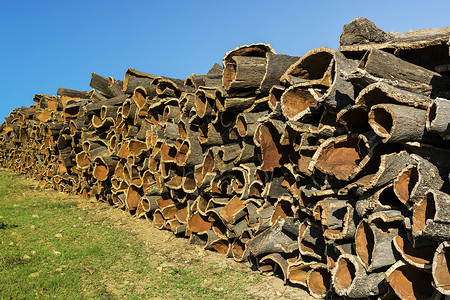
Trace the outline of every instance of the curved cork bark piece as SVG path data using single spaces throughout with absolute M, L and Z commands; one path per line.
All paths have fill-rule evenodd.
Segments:
M 450 27 L 426 29 L 423 29 L 414 31 L 410 30 L 405 34 L 397 32 L 386 32 L 380 29 L 368 19 L 362 18 L 357 18 L 348 24 L 344 25 L 339 50 L 347 52 L 359 52 L 366 51 L 372 48 L 383 49 L 388 52 L 395 53 L 399 58 L 421 66 L 433 71 L 442 72 L 448 70 L 449 59 L 448 54 L 448 42 L 450 35 Z
M 354 210 L 352 205 L 347 201 L 334 198 L 326 198 L 323 200 L 318 201 L 313 210 L 313 215 L 316 220 L 320 221 L 324 229 L 323 234 L 325 238 L 332 240 L 337 240 L 351 238 L 355 235 L 356 227 L 354 220 Z
M 363 264 L 367 272 L 372 272 L 377 269 L 392 265 L 397 261 L 396 254 L 392 245 L 392 241 L 399 233 L 399 228 L 390 226 L 388 224 L 380 224 L 380 221 L 376 224 L 370 223 L 366 220 L 360 222 L 357 228 L 355 238 L 356 251 L 357 255 Z
M 284 122 L 277 120 L 268 120 L 260 125 L 258 129 L 254 138 L 258 140 L 261 150 L 262 159 L 263 163 L 261 167 L 261 171 L 272 171 L 274 168 L 282 166 L 284 163 L 288 161 L 288 153 L 287 147 L 280 144 L 281 133 L 280 132 L 283 127 L 284 129 Z
M 237 131 L 240 137 L 253 137 L 256 131 L 256 129 L 259 124 L 259 119 L 268 116 L 268 111 L 263 111 L 259 112 L 253 112 L 241 113 L 237 115 L 236 122 Z
M 249 97 L 230 97 L 219 95 L 218 94 L 215 100 L 215 109 L 216 109 L 221 112 L 243 111 L 250 108 L 256 103 L 257 99 L 257 98 L 253 96 Z
M 248 250 L 246 245 L 249 240 L 253 237 L 252 231 L 249 229 L 247 230 L 246 230 L 233 242 L 231 246 L 231 250 L 233 257 L 235 261 L 240 262 L 247 260 L 250 253 Z
M 422 200 L 429 189 L 434 189 L 438 190 L 442 187 L 444 182 L 440 176 L 437 167 L 427 160 L 418 155 L 412 154 L 411 157 L 413 160 L 410 165 L 407 166 L 402 170 L 394 181 L 394 191 L 400 201 L 406 204 L 410 204 L 418 202 Z
M 303 221 L 299 226 L 298 241 L 298 245 L 301 256 L 309 257 L 315 260 L 320 261 L 325 261 L 325 242 L 322 229 L 320 225 L 318 226 L 307 221 Z
M 398 153 L 393 153 L 381 155 L 380 160 L 378 167 L 379 168 L 375 167 L 375 173 L 368 172 L 370 173 L 363 176 L 354 182 L 351 183 L 339 190 L 338 194 L 342 195 L 347 194 L 352 190 L 356 190 L 358 194 L 368 191 L 372 189 L 381 187 L 391 183 L 395 180 L 400 172 L 414 161 L 406 151 L 402 151 Z
M 450 239 L 450 222 L 448 222 L 448 194 L 444 197 L 435 197 L 439 194 L 435 191 L 433 192 L 429 192 L 421 201 L 414 203 L 413 212 L 412 234 L 415 239 L 425 238 L 426 239 L 430 239 L 436 241 L 445 241 Z
M 146 91 L 147 95 L 153 95 L 151 98 L 156 95 L 156 85 L 152 85 L 152 81 L 158 76 L 151 74 L 147 73 L 130 68 L 126 71 L 123 83 L 123 92 L 127 94 L 132 94 L 135 89 L 139 86 L 143 87 Z
M 267 55 L 269 53 L 275 53 L 271 46 L 263 43 L 258 44 L 244 45 L 236 48 L 226 53 L 223 59 L 223 63 L 224 67 L 222 81 L 223 86 L 229 95 L 241 96 L 253 93 L 260 87 L 266 73 Z
M 209 123 L 205 123 L 199 127 L 199 133 L 198 138 L 201 144 L 207 146 L 211 146 L 222 145 L 228 141 L 227 135 L 228 131 L 227 128 L 224 127 L 220 125 Z
M 94 158 L 93 163 L 94 167 L 93 174 L 94 178 L 100 181 L 106 181 L 113 173 L 120 158 L 111 156 L 103 157 L 99 156 Z
M 175 161 L 178 166 L 194 166 L 203 162 L 203 155 L 202 148 L 197 137 L 191 137 L 184 140 L 179 147 L 175 157 Z
M 429 97 L 416 93 L 398 88 L 386 83 L 382 82 L 376 82 L 362 89 L 355 101 L 356 104 L 365 106 L 369 108 L 375 105 L 384 103 L 397 104 L 402 104 L 413 107 L 423 109 L 427 109 L 433 100 Z
M 391 143 L 408 142 L 421 141 L 424 136 L 426 125 L 426 111 L 424 110 L 396 104 L 378 104 L 371 107 L 369 114 L 369 123 L 371 127 L 377 135 L 383 138 L 382 141 L 385 143 Z M 414 127 L 410 125 L 414 123 Z
M 393 86 L 434 98 L 438 97 L 449 98 L 450 94 L 449 90 L 450 78 L 446 76 L 403 60 L 394 55 L 384 51 L 373 48 L 371 48 L 364 56 L 355 70 L 346 76 L 347 78 L 362 88 L 370 84 L 381 81 L 381 80 Z
M 280 83 L 280 78 L 288 69 L 291 65 L 298 61 L 299 57 L 281 54 L 267 53 L 267 58 L 266 71 L 263 79 L 259 88 L 259 92 L 265 95 L 268 95 L 272 87 L 272 86 L 276 85 Z
M 282 244 L 289 244 L 295 241 L 291 237 L 284 232 L 283 227 L 286 222 L 285 218 L 279 218 L 275 224 L 271 227 L 265 230 L 248 241 L 246 245 L 251 254 L 257 257 L 267 254 L 274 253 L 283 253 L 284 251 Z
M 280 85 L 274 85 L 270 90 L 269 94 L 267 97 L 267 103 L 271 112 L 270 114 L 275 118 L 278 118 L 282 116 L 281 105 L 281 95 L 285 92 L 286 88 Z
M 215 107 L 215 100 L 216 96 L 217 88 L 211 88 L 203 87 L 196 90 L 194 104 L 195 102 L 195 110 L 197 114 L 200 118 L 213 115 Z
M 213 250 L 225 255 L 229 255 L 230 251 L 230 242 L 225 238 L 218 236 L 213 230 L 209 230 L 205 233 L 207 233 L 207 242 L 205 246 L 203 247 L 207 250 Z
M 347 296 L 351 298 L 359 298 L 380 295 L 388 291 L 384 272 L 374 273 L 367 273 L 357 257 L 351 254 L 345 253 L 340 255 L 332 272 L 332 284 L 337 294 L 341 296 Z
M 394 36 L 384 31 L 369 19 L 361 17 L 356 17 L 358 18 L 353 19 L 350 23 L 343 26 L 343 30 L 341 34 L 340 41 L 340 46 L 347 46 L 361 44 L 385 43 L 394 38 Z
M 355 133 L 362 132 L 360 133 L 366 132 L 371 129 L 368 123 L 368 116 L 369 108 L 363 105 L 354 105 L 347 108 L 343 109 L 337 114 L 336 118 L 338 123 L 343 125 L 346 129 L 348 133 Z
M 320 100 L 321 94 L 316 92 L 314 88 L 295 85 L 297 86 L 292 86 L 285 90 L 281 97 L 281 107 L 283 115 L 289 120 L 296 121 L 318 109 L 318 105 Z
M 360 89 L 356 87 L 347 79 L 347 74 L 354 70 L 358 65 L 362 55 L 358 53 L 345 53 L 338 51 L 334 53 L 334 58 L 331 67 L 331 85 L 323 96 L 322 98 L 322 102 L 327 109 L 334 112 L 338 112 L 346 107 L 355 103 L 355 99 Z
M 431 274 L 428 272 L 410 265 L 406 264 L 402 261 L 398 261 L 386 271 L 386 278 L 392 288 L 398 297 L 403 300 L 410 299 L 435 299 L 436 291 L 432 284 L 433 279 Z
M 286 84 L 292 85 L 301 84 L 315 85 L 320 84 L 326 86 L 330 86 L 330 71 L 329 71 L 335 51 L 327 47 L 323 47 L 309 50 L 305 55 L 301 57 L 288 68 L 285 73 L 281 75 L 280 81 Z
M 336 179 L 349 181 L 362 171 L 364 167 L 369 161 L 373 151 L 373 147 L 368 138 L 364 135 L 346 135 L 328 139 L 321 144 L 313 156 L 307 170 L 312 172 L 316 169 L 326 174 L 334 176 Z
M 312 266 L 311 270 L 307 274 L 307 279 L 306 283 L 310 293 L 313 297 L 321 299 L 325 298 L 328 293 L 332 291 L 331 279 L 331 275 L 327 268 L 326 264 L 317 264 Z
M 450 117 L 448 113 L 450 110 L 450 100 L 441 98 L 438 98 L 433 100 L 433 101 L 428 108 L 427 114 L 426 127 L 428 131 L 437 133 L 446 138 L 450 135 L 450 129 L 448 125 L 450 122 Z
M 433 220 L 437 222 L 446 223 L 450 223 L 450 195 L 441 191 L 434 189 L 430 189 L 426 194 L 426 198 L 429 206 L 432 207 L 435 212 L 434 215 Z
M 288 277 L 288 269 L 289 265 L 288 260 L 283 257 L 280 253 L 273 253 L 265 256 L 260 259 L 259 262 L 260 265 L 267 265 L 267 264 L 271 265 L 275 265 L 277 267 L 274 269 L 280 269 L 284 283 L 286 284 Z
M 191 214 L 188 220 L 187 225 L 187 229 L 185 230 L 199 234 L 203 234 L 207 232 L 207 231 L 211 229 L 211 222 L 208 221 L 208 219 L 197 212 L 193 212 L 195 213 Z
M 414 247 L 412 242 L 404 235 L 398 235 L 393 239 L 393 243 L 395 248 L 400 254 L 403 259 L 409 264 L 422 269 L 430 269 L 433 259 L 433 255 L 436 250 L 436 246 L 432 245 L 430 246 Z
M 224 66 L 235 56 L 247 56 L 262 57 L 266 57 L 267 53 L 275 53 L 275 52 L 271 45 L 263 43 L 255 43 L 255 44 L 239 46 L 227 52 L 224 56 L 222 61 Z
M 450 295 L 450 242 L 447 241 L 440 244 L 436 250 L 433 260 L 432 269 L 432 275 L 435 287 L 441 293 L 445 295 Z
M 308 287 L 307 285 L 308 273 L 315 267 L 321 268 L 320 267 L 324 264 L 317 262 L 307 262 L 300 260 L 298 260 L 294 262 L 290 262 L 288 268 L 288 277 L 289 281 L 295 284 L 297 284 L 306 288 Z

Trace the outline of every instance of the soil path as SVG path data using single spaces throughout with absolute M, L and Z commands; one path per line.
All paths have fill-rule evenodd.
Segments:
M 204 250 L 201 246 L 189 244 L 187 239 L 175 237 L 171 232 L 157 229 L 152 226 L 147 220 L 134 218 L 125 212 L 110 206 L 105 203 L 80 198 L 79 207 L 87 211 L 98 219 L 99 224 L 106 224 L 111 225 L 121 230 L 127 230 L 132 238 L 141 239 L 151 252 L 161 257 L 164 262 L 159 266 L 176 267 L 187 264 L 197 263 L 201 261 L 206 264 L 217 264 L 238 270 L 244 273 L 248 273 L 257 272 L 252 270 L 250 263 L 239 263 L 216 252 Z M 274 276 L 263 276 L 260 282 L 252 284 L 248 284 L 244 292 L 244 297 L 254 299 L 314 299 L 304 290 L 298 287 L 289 286 L 284 284 L 283 280 Z

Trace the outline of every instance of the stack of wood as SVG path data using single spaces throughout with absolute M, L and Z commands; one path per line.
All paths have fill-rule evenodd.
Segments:
M 191 75 L 185 80 L 172 79 L 129 69 L 123 81 L 92 74 L 89 93 L 60 88 L 56 96 L 36 95 L 32 107 L 15 109 L 1 126 L 0 145 L 1 164 L 19 173 L 26 173 L 57 190 L 106 201 L 140 218 L 145 218 L 155 226 L 189 238 L 191 242 L 233 257 L 237 261 L 249 261 L 261 271 L 279 274 L 287 282 L 307 288 L 311 295 L 319 298 L 335 294 L 351 298 L 437 299 L 450 294 L 450 150 L 449 135 L 450 83 L 449 28 L 422 30 L 403 34 L 383 31 L 367 19 L 358 18 L 344 26 L 339 51 L 319 47 L 300 57 L 276 54 L 269 44 L 256 44 L 238 47 L 224 55 L 222 67 L 216 63 L 206 75 Z

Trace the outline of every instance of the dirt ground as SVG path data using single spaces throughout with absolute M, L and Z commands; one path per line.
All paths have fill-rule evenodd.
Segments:
M 252 270 L 250 263 L 239 263 L 216 252 L 204 250 L 201 246 L 190 244 L 187 238 L 179 238 L 175 236 L 170 232 L 165 230 L 159 230 L 152 226 L 147 220 L 136 218 L 121 210 L 113 207 L 106 203 L 96 201 L 95 199 L 82 199 L 81 197 L 70 196 L 70 201 L 78 201 L 78 207 L 85 211 L 93 217 L 95 225 L 108 225 L 113 227 L 130 233 L 130 238 L 139 239 L 148 247 L 149 252 L 153 253 L 163 261 L 160 267 L 180 267 L 187 264 L 198 263 L 201 259 L 204 264 L 221 266 L 231 268 L 243 273 L 252 274 L 259 271 Z M 289 286 L 284 284 L 283 280 L 277 277 L 268 275 L 263 275 L 261 280 L 256 283 L 250 283 L 246 286 L 243 297 L 253 299 L 314 299 L 305 290 L 300 287 Z M 23 184 L 44 191 L 48 191 L 49 198 L 54 191 L 41 188 L 38 182 L 32 179 L 26 179 Z
M 131 216 L 123 211 L 112 207 L 107 204 L 91 200 L 79 199 L 81 208 L 86 210 L 91 214 L 97 216 L 100 223 L 107 223 L 119 229 L 126 229 L 135 238 L 141 239 L 150 251 L 166 260 L 162 265 L 174 267 L 193 262 L 197 262 L 201 259 L 208 264 L 217 264 L 238 270 L 244 273 L 248 273 L 257 272 L 252 270 L 250 263 L 239 263 L 216 252 L 204 250 L 201 246 L 189 244 L 188 239 L 175 237 L 171 232 L 154 228 L 149 222 L 143 219 L 138 219 Z M 245 292 L 245 296 L 255 299 L 314 299 L 304 290 L 298 287 L 289 286 L 284 284 L 283 280 L 274 276 L 263 276 L 261 281 L 257 283 L 247 285 Z

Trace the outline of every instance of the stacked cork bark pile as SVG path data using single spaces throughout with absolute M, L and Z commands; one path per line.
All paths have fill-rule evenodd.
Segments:
M 450 85 L 449 28 L 422 30 L 404 34 L 383 31 L 367 19 L 358 18 L 344 26 L 339 51 L 319 47 L 300 57 L 276 54 L 269 44 L 257 44 L 239 47 L 225 54 L 222 65 L 215 64 L 206 75 L 193 75 L 184 80 L 161 77 L 131 69 L 127 71 L 123 81 L 92 74 L 89 93 L 60 88 L 56 96 L 36 95 L 32 106 L 13 110 L 1 126 L 0 145 L 1 164 L 19 173 L 26 173 L 58 190 L 106 201 L 154 225 L 240 261 L 249 261 L 261 271 L 277 273 L 288 283 L 305 287 L 315 298 L 336 295 L 354 298 L 440 299 L 450 294 L 450 141 Z

